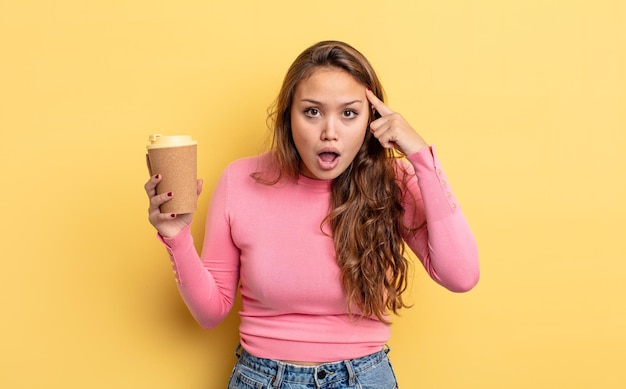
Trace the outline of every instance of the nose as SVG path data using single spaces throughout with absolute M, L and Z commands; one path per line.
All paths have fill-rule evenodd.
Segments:
M 323 129 L 321 135 L 321 139 L 325 141 L 333 140 L 337 140 L 338 136 L 337 129 L 337 124 L 336 124 L 334 119 L 333 118 L 329 118 L 329 119 L 325 121 Z

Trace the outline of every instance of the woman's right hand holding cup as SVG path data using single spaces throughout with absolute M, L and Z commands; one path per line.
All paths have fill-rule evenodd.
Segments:
M 169 238 L 176 236 L 180 231 L 192 222 L 193 213 L 180 214 L 166 213 L 161 213 L 160 206 L 175 196 L 175 193 L 171 192 L 159 194 L 156 193 L 156 186 L 163 179 L 159 173 L 150 177 L 144 186 L 144 188 L 149 198 L 148 219 L 162 237 Z M 201 194 L 203 181 L 198 179 L 197 184 L 197 194 Z

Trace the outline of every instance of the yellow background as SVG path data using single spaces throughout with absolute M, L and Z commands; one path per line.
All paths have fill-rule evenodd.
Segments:
M 625 386 L 626 316 L 626 155 L 626 2 L 601 0 L 453 1 L 151 1 L 143 0 L 71 1 L 0 1 L 0 163 L 1 255 L 0 388 L 225 388 L 237 339 L 237 312 L 209 333 L 195 324 L 177 294 L 166 253 L 156 240 L 146 214 L 144 149 L 149 133 L 190 134 L 200 142 L 199 173 L 206 183 L 193 231 L 200 245 L 204 216 L 216 179 L 228 161 L 264 150 L 266 137 L 265 114 L 292 59 L 307 46 L 324 38 L 349 41 L 371 59 L 385 86 L 390 106 L 404 115 L 437 150 L 477 238 L 481 252 L 482 278 L 475 291 L 457 296 L 438 287 L 417 267 L 409 298 L 416 305 L 395 321 L 390 353 L 402 388 L 612 388 Z

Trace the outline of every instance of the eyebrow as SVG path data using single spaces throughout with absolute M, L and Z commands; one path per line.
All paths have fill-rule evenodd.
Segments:
M 311 103 L 317 105 L 325 106 L 325 104 L 316 100 L 307 98 L 306 98 L 299 100 L 302 102 L 306 102 Z M 360 99 L 356 99 L 356 100 L 349 101 L 345 103 L 342 104 L 342 106 L 348 106 L 357 103 L 361 103 L 364 101 Z

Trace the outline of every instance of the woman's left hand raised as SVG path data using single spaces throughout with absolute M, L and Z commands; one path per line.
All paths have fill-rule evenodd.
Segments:
M 370 90 L 366 88 L 366 96 L 374 108 L 382 117 L 375 120 L 370 123 L 370 130 L 384 148 L 394 148 L 406 155 L 410 155 L 419 151 L 424 147 L 429 146 L 423 139 L 400 114 L 393 111 L 386 105 Z

